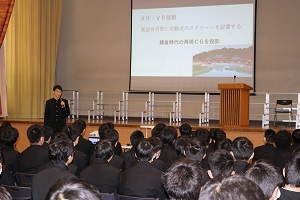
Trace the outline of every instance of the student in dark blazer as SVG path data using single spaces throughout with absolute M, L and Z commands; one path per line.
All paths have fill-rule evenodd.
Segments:
M 163 145 L 159 159 L 166 163 L 174 161 L 177 157 L 177 154 L 173 147 L 173 143 L 175 139 L 176 139 L 178 135 L 177 131 L 174 127 L 170 126 L 166 126 L 162 131 L 160 137 L 160 138 L 163 143 Z
M 119 181 L 121 170 L 109 164 L 114 155 L 113 147 L 112 143 L 108 140 L 105 140 L 105 139 L 98 142 L 95 148 L 95 153 L 96 157 L 93 163 L 82 171 L 80 175 L 80 178 L 95 186 L 101 193 L 116 193 L 119 182 Z
M 88 156 L 88 159 L 90 159 L 90 156 L 93 151 L 93 149 L 91 141 L 87 140 L 88 139 L 83 138 L 83 136 L 86 130 L 86 122 L 84 120 L 80 119 L 78 119 L 72 124 L 79 128 L 81 135 L 80 133 L 78 144 L 74 147 L 78 150 L 84 153 Z
M 108 138 L 104 138 L 107 136 L 103 136 L 106 130 L 115 130 L 114 128 L 114 124 L 111 122 L 108 122 L 101 124 L 99 127 L 98 131 L 100 139 L 106 139 Z M 114 155 L 119 155 L 117 156 L 121 155 L 122 151 L 122 148 L 120 142 L 117 141 L 114 149 Z
M 252 162 L 254 162 L 258 160 L 263 159 L 271 161 L 274 156 L 275 150 L 274 144 L 276 132 L 275 131 L 271 129 L 266 129 L 264 133 L 264 137 L 263 139 L 265 144 L 261 146 L 256 147 L 254 150 L 254 156 L 252 160 Z
M 53 98 L 46 101 L 44 116 L 44 125 L 49 126 L 53 129 L 54 133 L 57 132 L 61 131 L 66 125 L 66 119 L 70 113 L 69 105 L 67 100 L 62 98 L 61 99 L 62 93 L 62 87 L 59 85 L 55 85 L 53 88 Z
M 66 178 L 76 178 L 76 176 L 71 173 L 68 169 L 68 165 L 72 162 L 74 153 L 72 141 L 66 139 L 62 139 L 64 140 L 52 141 L 49 146 L 50 157 L 52 161 L 53 165 L 52 166 L 41 171 L 34 175 L 32 183 L 32 196 L 33 200 L 38 200 L 45 199 L 47 193 L 51 186 L 55 184 L 59 179 Z
M 19 172 L 34 174 L 38 172 L 40 167 L 41 167 L 46 164 L 49 160 L 49 155 L 48 150 L 42 147 L 44 140 L 43 129 L 41 125 L 35 124 L 29 127 L 27 131 L 27 135 L 30 142 L 31 143 L 29 147 L 22 152 L 19 156 Z
M 153 161 L 155 152 L 154 151 L 154 146 L 150 143 L 149 139 L 142 139 L 138 144 L 136 148 L 136 152 L 138 163 L 122 172 L 121 177 L 119 193 L 125 195 L 129 196 L 144 197 L 154 198 L 165 199 L 165 195 L 161 181 L 162 172 L 158 170 L 151 166 L 151 162 Z
M 53 129 L 51 127 L 43 125 L 44 133 L 44 142 L 42 146 L 43 147 L 48 150 L 49 146 L 49 144 L 53 135 Z

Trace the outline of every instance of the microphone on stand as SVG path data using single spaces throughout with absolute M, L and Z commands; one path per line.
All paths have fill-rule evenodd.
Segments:
M 234 77 L 234 82 L 235 84 L 236 75 L 234 75 L 233 79 Z

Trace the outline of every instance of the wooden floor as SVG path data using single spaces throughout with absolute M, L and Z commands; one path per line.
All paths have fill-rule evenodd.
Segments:
M 178 129 L 182 123 L 186 123 L 190 124 L 194 130 L 200 128 L 207 128 L 208 130 L 212 128 L 219 128 L 219 121 L 215 120 L 211 120 L 208 124 L 199 125 L 199 121 L 196 119 L 183 119 L 181 123 L 170 123 L 168 119 L 157 119 L 153 122 L 144 122 L 142 124 L 140 118 L 131 118 L 126 121 L 118 121 L 115 123 L 115 128 L 119 134 L 119 140 L 123 146 L 130 143 L 129 137 L 131 133 L 136 130 L 140 130 L 149 137 L 151 134 L 151 128 L 142 128 L 144 127 L 153 126 L 156 124 L 161 122 L 167 125 L 171 125 Z M 261 121 L 250 121 L 249 127 L 235 128 L 222 128 L 226 133 L 228 138 L 233 139 L 240 136 L 244 136 L 249 138 L 253 142 L 254 146 L 258 146 L 263 144 L 263 134 L 265 129 L 262 128 Z M 5 120 L 11 122 L 12 126 L 18 129 L 20 134 L 18 140 L 16 144 L 16 149 L 21 152 L 25 149 L 30 145 L 26 135 L 26 132 L 29 126 L 34 123 L 43 124 L 43 119 L 13 119 L 7 118 L 5 119 L 0 119 L 0 123 Z M 102 123 L 109 122 L 113 122 L 113 118 L 108 117 L 103 120 L 92 120 L 87 125 L 86 131 L 83 137 L 88 138 L 89 134 L 94 131 L 97 131 L 99 127 Z M 283 129 L 287 129 L 293 131 L 293 127 L 286 127 L 287 123 L 282 123 L 277 127 L 269 126 L 276 131 Z M 77 119 L 68 119 L 69 124 L 73 123 Z M 86 122 L 88 121 L 86 117 L 82 117 Z

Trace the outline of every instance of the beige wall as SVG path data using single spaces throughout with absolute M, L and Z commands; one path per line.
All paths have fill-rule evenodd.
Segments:
M 66 89 L 73 89 L 81 91 L 81 99 L 87 100 L 80 105 L 91 108 L 90 101 L 87 104 L 88 99 L 93 99 L 97 90 L 110 90 L 127 91 L 129 87 L 130 63 L 130 36 L 131 22 L 130 16 L 131 0 L 91 0 L 87 1 L 79 0 L 64 0 L 59 47 L 57 67 L 57 83 L 61 84 Z M 258 0 L 257 6 L 256 53 L 256 79 L 255 83 L 257 92 L 264 92 L 295 93 L 300 92 L 298 78 L 300 70 L 300 39 L 299 41 L 300 29 L 299 23 L 300 15 L 300 0 Z M 254 115 L 257 113 L 262 113 L 262 106 L 252 106 L 250 119 L 261 119 L 261 115 Z M 201 108 L 200 104 L 190 103 L 185 105 L 184 109 L 198 112 Z M 264 95 L 251 96 L 251 102 L 264 102 Z M 200 100 L 204 97 L 186 96 L 187 100 Z M 130 107 L 133 110 L 140 110 L 141 104 L 136 103 Z M 138 95 L 133 95 L 135 100 L 143 100 L 145 98 Z M 166 95 L 162 99 L 173 98 Z M 196 115 L 189 115 L 189 117 L 197 118 Z M 286 98 L 293 98 L 296 102 L 296 96 Z M 132 113 L 132 115 L 141 115 L 138 113 Z M 285 98 L 284 95 L 277 98 Z M 277 97 L 271 100 L 273 102 Z M 217 102 L 219 98 L 215 98 Z

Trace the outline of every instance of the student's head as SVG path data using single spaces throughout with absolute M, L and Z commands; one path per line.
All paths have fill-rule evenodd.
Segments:
M 12 126 L 10 122 L 6 121 L 3 121 L 1 124 L 0 128 L 12 127 L 10 126 Z
M 108 123 L 104 123 L 99 126 L 99 127 L 98 131 L 100 138 L 101 136 L 106 130 L 110 129 L 114 129 L 114 124 L 111 122 L 106 122 Z
M 1 130 L 0 138 L 0 142 L 2 146 L 6 146 L 13 147 L 13 146 L 16 142 L 19 136 L 19 133 L 17 129 L 10 126 L 6 127 Z
M 293 154 L 293 155 L 288 161 L 285 166 L 284 170 L 285 182 L 286 184 L 291 186 L 293 188 L 300 188 L 300 153 L 298 150 L 298 152 Z
M 197 129 L 193 135 L 193 137 L 197 137 L 202 139 L 204 141 L 205 145 L 209 145 L 210 141 L 211 141 L 211 137 L 210 133 L 207 129 L 203 128 L 198 128 L 200 129 Z
M 12 200 L 12 197 L 10 193 L 2 186 L 0 186 L 0 200 Z
M 109 129 L 105 131 L 104 132 L 104 133 L 100 135 L 100 140 L 105 139 L 107 139 L 111 141 L 114 146 L 116 145 L 119 139 L 119 135 L 117 131 L 114 129 Z
M 78 127 L 79 129 L 81 134 L 83 134 L 84 130 L 85 132 L 86 126 L 86 122 L 84 121 L 85 120 L 79 119 L 77 120 L 72 124 Z
M 101 195 L 99 192 L 93 185 L 89 184 L 82 180 L 77 178 L 70 179 L 66 178 L 65 178 L 58 180 L 49 190 L 46 196 L 46 200 L 67 200 L 65 199 L 72 200 L 102 200 Z
M 180 136 L 180 137 L 175 140 L 174 145 L 175 151 L 177 152 L 178 156 L 183 155 L 184 155 L 185 150 L 187 146 L 189 143 L 189 138 Z
M 109 160 L 114 154 L 114 147 L 112 143 L 110 143 L 112 142 L 106 139 L 102 139 L 104 140 L 100 140 L 96 145 L 95 150 L 95 154 L 96 158 L 102 158 L 106 160 Z
M 226 138 L 227 139 L 218 140 L 220 141 L 216 142 L 216 150 L 223 149 L 229 151 L 231 150 L 232 141 L 230 139 Z
M 275 141 L 275 137 L 276 133 L 273 129 L 266 129 L 264 133 L 264 137 L 266 142 L 271 143 L 273 143 Z
M 234 167 L 234 161 L 233 157 L 228 150 L 218 150 L 214 152 L 208 157 L 208 161 L 209 171 L 208 171 L 210 178 L 221 176 L 228 176 L 233 175 Z
M 203 174 L 202 169 L 200 164 L 187 159 L 179 159 L 172 164 L 162 176 L 162 182 L 171 200 L 179 199 L 198 200 L 199 194 L 202 186 Z
M 158 125 L 157 123 L 151 131 L 151 136 L 154 137 L 160 137 L 162 130 L 167 126 L 163 123 L 158 123 Z
M 162 141 L 157 137 L 152 137 L 148 138 L 149 141 L 153 146 L 155 154 L 155 158 L 159 158 L 163 145 Z
M 253 155 L 253 144 L 248 138 L 244 137 L 237 137 L 237 138 L 233 140 L 231 150 L 235 159 L 238 160 L 243 160 L 247 161 L 251 159 Z
M 53 88 L 53 96 L 58 99 L 59 98 L 60 98 L 62 94 L 62 90 L 63 91 L 61 86 L 59 85 L 55 85 Z
M 58 139 L 56 136 L 53 141 L 52 139 L 49 145 L 49 156 L 53 163 L 63 163 L 68 165 L 69 164 L 72 162 L 74 151 L 72 141 L 66 138 L 62 139 Z
M 131 144 L 133 147 L 136 146 L 136 145 L 140 140 L 144 138 L 144 135 L 142 131 L 138 130 L 137 130 L 133 132 L 132 133 L 130 137 L 130 140 Z
M 49 142 L 49 141 L 51 138 L 53 134 L 53 129 L 50 127 L 45 125 L 43 126 L 44 132 L 44 140 Z
M 222 130 L 219 128 L 213 128 L 210 130 L 210 134 L 213 139 L 215 142 L 219 140 L 227 138 L 226 137 L 226 133 Z
M 218 179 L 213 179 L 205 184 L 202 188 L 199 199 L 204 200 L 221 200 L 225 199 L 240 200 L 264 200 L 265 198 L 263 193 L 259 186 L 258 186 L 253 182 L 239 175 L 233 175 L 235 176 L 230 176 L 225 178 L 221 177 L 217 178 Z
M 185 150 L 185 154 L 188 159 L 198 162 L 202 162 L 202 159 L 204 159 L 206 154 L 206 150 L 205 143 L 199 138 L 198 138 L 194 137 L 196 138 L 191 138 L 188 145 L 187 146 Z
M 44 141 L 44 130 L 42 126 L 38 124 L 34 124 L 30 126 L 27 130 L 27 136 L 31 144 L 32 143 L 37 143 L 41 142 L 41 145 Z
M 178 134 L 176 129 L 172 126 L 166 126 L 162 131 L 160 137 L 160 138 L 164 144 L 166 144 L 173 145 L 173 141 L 177 138 Z
M 185 123 L 181 125 L 179 129 L 181 136 L 188 136 L 189 137 L 191 133 L 192 129 L 190 125 L 186 123 Z
M 290 132 L 286 130 L 279 130 L 275 136 L 275 143 L 276 147 L 281 149 L 285 149 L 289 148 L 292 142 L 292 137 Z
M 141 140 L 140 140 L 136 146 L 135 151 L 136 156 L 139 162 L 140 161 L 152 161 L 153 158 L 155 153 L 154 146 L 151 144 L 150 139 L 145 138 Z
M 245 177 L 250 180 L 257 184 L 262 190 L 267 200 L 268 199 L 275 199 L 270 197 L 275 196 L 275 198 L 278 191 L 278 188 L 282 182 L 282 176 L 278 168 L 264 160 L 259 160 L 255 162 L 250 166 L 250 167 L 245 173 Z
M 300 129 L 295 129 L 292 134 L 293 143 L 298 143 L 296 144 L 300 143 Z
M 64 131 L 69 138 L 71 139 L 74 144 L 75 147 L 78 143 L 79 137 L 81 133 L 79 128 L 77 126 L 71 125 L 69 125 L 65 127 Z

